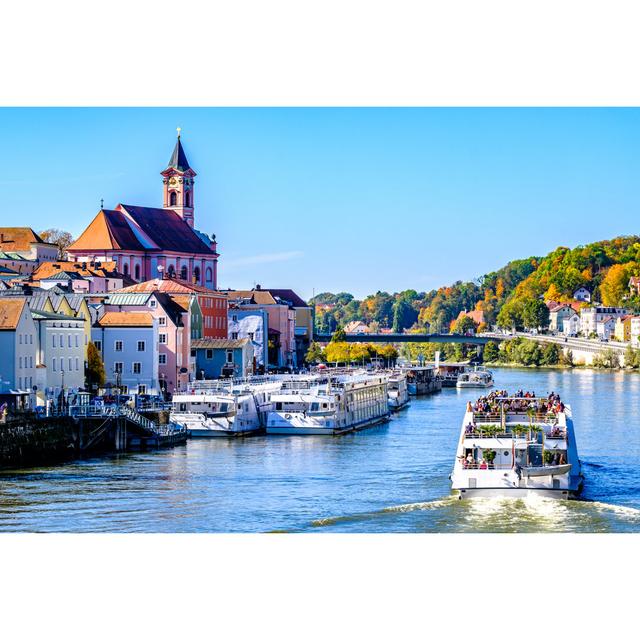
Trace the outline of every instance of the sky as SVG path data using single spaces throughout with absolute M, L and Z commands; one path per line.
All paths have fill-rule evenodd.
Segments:
M 640 109 L 531 108 L 5 108 L 0 111 L 0 135 L 2 155 L 0 221 L 1 226 L 30 226 L 37 231 L 54 226 L 79 235 L 98 212 L 102 198 L 107 209 L 120 203 L 162 207 L 162 176 L 173 148 L 178 125 L 189 163 L 197 173 L 195 188 L 195 227 L 218 237 L 220 288 L 290 287 L 307 299 L 314 293 L 348 291 L 360 298 L 377 291 L 429 290 L 460 280 L 469 280 L 504 266 L 509 260 L 547 253 L 558 246 L 572 246 L 640 232 Z

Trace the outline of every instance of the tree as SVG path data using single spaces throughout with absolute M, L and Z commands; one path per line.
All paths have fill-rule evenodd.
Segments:
M 466 315 L 464 315 L 455 321 L 453 328 L 453 332 L 459 334 L 465 335 L 469 333 L 474 333 L 477 328 L 477 323 L 473 319 Z
M 94 389 L 98 389 L 104 386 L 106 378 L 104 364 L 99 352 L 94 343 L 90 341 L 87 347 L 87 372 L 86 377 L 87 385 L 90 390 Z
M 499 361 L 500 351 L 498 345 L 493 341 L 489 341 L 484 347 L 483 354 L 483 358 L 485 362 L 495 362 Z
M 341 327 L 337 327 L 332 336 L 331 341 L 332 342 L 344 342 L 346 338 L 346 334 L 343 328 Z
M 526 327 L 539 329 L 548 325 L 549 321 L 549 310 L 542 300 L 538 299 L 530 299 L 525 302 L 522 311 L 522 321 Z
M 361 343 L 356 343 L 350 346 L 349 353 L 350 361 L 361 362 L 363 361 L 368 362 L 371 358 L 372 354 L 372 350 L 370 345 Z
M 379 346 L 375 346 L 374 349 L 378 357 L 382 358 L 387 361 L 391 363 L 395 362 L 399 356 L 399 352 L 393 345 L 389 344 Z
M 639 266 L 635 263 L 630 263 L 626 264 L 615 264 L 608 269 L 600 285 L 600 292 L 602 299 L 602 303 L 607 306 L 620 306 L 624 297 L 628 292 L 628 284 L 631 273 L 634 267 Z
M 400 333 L 406 328 L 410 328 L 416 321 L 418 317 L 418 312 L 413 307 L 406 297 L 402 297 L 394 304 L 393 327 L 393 332 Z
M 62 260 L 66 259 L 66 249 L 74 242 L 74 238 L 69 232 L 56 228 L 50 228 L 42 231 L 38 234 L 44 242 L 55 244 L 58 246 L 58 254 L 57 259 Z
M 560 350 L 557 344 L 553 343 L 550 343 L 545 345 L 542 349 L 542 353 L 540 361 L 540 364 L 544 366 L 555 365 L 560 362 Z
M 316 342 L 312 342 L 305 356 L 305 361 L 309 364 L 315 364 L 319 362 L 323 362 L 325 359 L 322 349 Z
M 350 345 L 345 342 L 331 341 L 325 348 L 324 352 L 327 362 L 336 363 L 346 363 L 350 362 Z

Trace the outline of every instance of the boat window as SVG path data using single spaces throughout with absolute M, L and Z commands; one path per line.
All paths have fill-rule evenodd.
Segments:
M 276 402 L 276 411 L 281 411 L 282 409 L 282 402 Z
M 311 409 L 309 409 L 313 412 L 315 412 L 319 410 L 319 403 L 315 402 L 311 404 Z
M 186 411 L 186 403 L 180 403 L 179 408 L 179 410 L 183 412 Z

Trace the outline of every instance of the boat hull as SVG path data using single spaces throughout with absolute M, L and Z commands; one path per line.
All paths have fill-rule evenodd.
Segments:
M 257 435 L 263 430 L 260 428 L 238 431 L 232 431 L 211 429 L 201 428 L 203 429 L 195 428 L 193 429 L 188 429 L 189 436 L 192 438 L 205 438 L 220 437 L 224 438 Z
M 574 499 L 578 497 L 581 487 L 577 490 L 544 488 L 531 488 L 533 487 L 521 488 L 498 487 L 494 488 L 488 488 L 456 489 L 452 492 L 462 500 L 478 498 L 499 498 L 522 499 L 535 496 L 560 500 Z
M 336 427 L 308 426 L 267 425 L 266 429 L 266 434 L 271 435 L 339 435 L 375 426 L 389 421 L 389 416 L 375 418 L 355 425 L 337 428 Z

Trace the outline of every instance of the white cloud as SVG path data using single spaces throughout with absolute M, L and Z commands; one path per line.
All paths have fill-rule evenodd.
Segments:
M 232 259 L 227 260 L 221 259 L 221 267 L 224 269 L 235 268 L 254 265 L 288 261 L 302 257 L 305 254 L 300 250 L 296 251 L 266 254 L 260 254 Z

